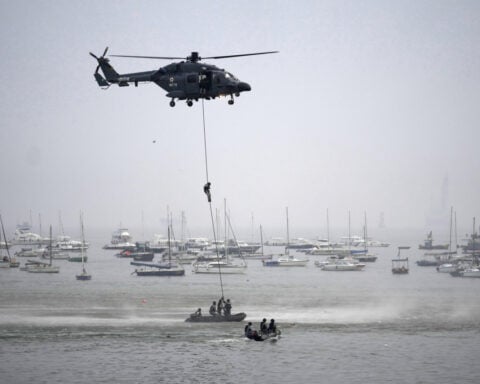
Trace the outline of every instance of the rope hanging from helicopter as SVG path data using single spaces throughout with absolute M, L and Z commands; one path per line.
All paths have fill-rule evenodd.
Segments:
M 223 283 L 218 245 L 216 235 L 215 224 L 211 200 L 211 193 L 210 189 L 211 187 L 211 183 L 209 180 L 208 163 L 207 146 L 206 131 L 205 116 L 204 103 L 204 99 L 202 99 L 202 115 L 203 127 L 204 149 L 204 154 L 206 177 L 206 182 L 203 188 L 208 200 L 212 227 L 213 235 L 215 246 L 217 262 L 220 283 L 221 293 L 221 297 L 224 297 Z M 225 251 L 227 245 L 225 243 Z

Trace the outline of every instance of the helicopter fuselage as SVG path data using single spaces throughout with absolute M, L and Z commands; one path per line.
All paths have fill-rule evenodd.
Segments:
M 159 86 L 167 92 L 166 96 L 171 98 L 170 106 L 175 106 L 175 99 L 182 100 L 187 100 L 187 105 L 191 106 L 193 100 L 197 101 L 200 99 L 213 99 L 220 96 L 230 96 L 229 104 L 233 104 L 233 96 L 239 96 L 241 92 L 250 91 L 251 89 L 250 85 L 237 79 L 234 75 L 213 65 L 193 62 L 184 62 L 172 63 L 154 71 L 141 72 L 124 74 L 117 74 L 110 64 L 108 59 L 102 58 L 99 61 L 99 65 L 105 76 L 105 80 L 100 74 L 96 73 L 95 78 L 100 86 L 107 86 L 113 83 L 123 87 L 133 83 L 137 86 L 141 82 L 153 82 Z

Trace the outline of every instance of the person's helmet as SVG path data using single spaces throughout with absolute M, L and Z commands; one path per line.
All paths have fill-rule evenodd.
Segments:
M 265 317 L 262 321 L 262 322 L 266 322 L 267 321 Z

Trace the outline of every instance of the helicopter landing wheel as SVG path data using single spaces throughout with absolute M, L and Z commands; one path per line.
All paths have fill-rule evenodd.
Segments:
M 234 103 L 234 101 L 235 100 L 232 99 L 228 100 L 228 104 L 231 105 L 235 104 Z
M 190 108 L 193 104 L 192 100 L 188 100 L 187 103 L 187 104 Z
M 173 107 L 175 106 L 175 101 L 172 99 L 171 103 L 170 101 L 170 106 Z

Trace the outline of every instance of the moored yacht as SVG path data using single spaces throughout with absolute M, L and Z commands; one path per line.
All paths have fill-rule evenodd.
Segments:
M 391 243 L 378 241 L 373 240 L 368 240 L 367 243 L 368 247 L 389 247 Z
M 87 243 L 82 243 L 82 241 L 74 240 L 69 236 L 63 235 L 59 235 L 54 243 L 52 248 L 63 251 L 77 252 L 86 251 L 88 248 L 89 244 Z
M 286 249 L 301 250 L 313 249 L 317 248 L 314 242 L 304 238 L 295 238 L 294 240 L 293 238 L 291 243 L 288 239 L 287 242 Z
M 20 251 L 16 251 L 14 255 L 17 257 L 35 257 L 42 256 L 47 250 L 46 248 L 42 248 L 38 247 L 40 248 L 21 248 L 21 250 Z
M 299 259 L 294 256 L 290 255 L 284 255 L 275 259 L 267 260 L 262 260 L 263 265 L 269 267 L 273 267 L 277 266 L 282 267 L 303 267 L 307 265 L 309 260 L 307 259 Z
M 201 262 L 196 262 L 192 264 L 192 272 L 198 274 L 242 274 L 246 272 L 247 267 L 246 263 L 242 264 L 234 264 L 228 261 L 218 260 L 219 261 Z
M 48 244 L 50 240 L 49 238 L 45 238 L 35 233 L 31 232 L 31 227 L 28 223 L 24 223 L 20 225 L 17 225 L 14 236 L 14 239 L 9 242 L 13 245 L 43 245 Z
M 132 237 L 129 233 L 127 228 L 121 228 L 113 232 L 111 242 L 103 247 L 105 249 L 121 250 L 122 249 L 134 249 L 136 245 L 130 241 L 132 241 Z
M 353 259 L 332 259 L 327 263 L 322 265 L 316 264 L 319 268 L 325 271 L 360 271 L 365 268 L 365 264 L 360 263 Z
M 454 263 L 445 263 L 440 265 L 436 268 L 438 272 L 445 273 L 449 273 L 457 271 L 458 267 L 458 265 Z

